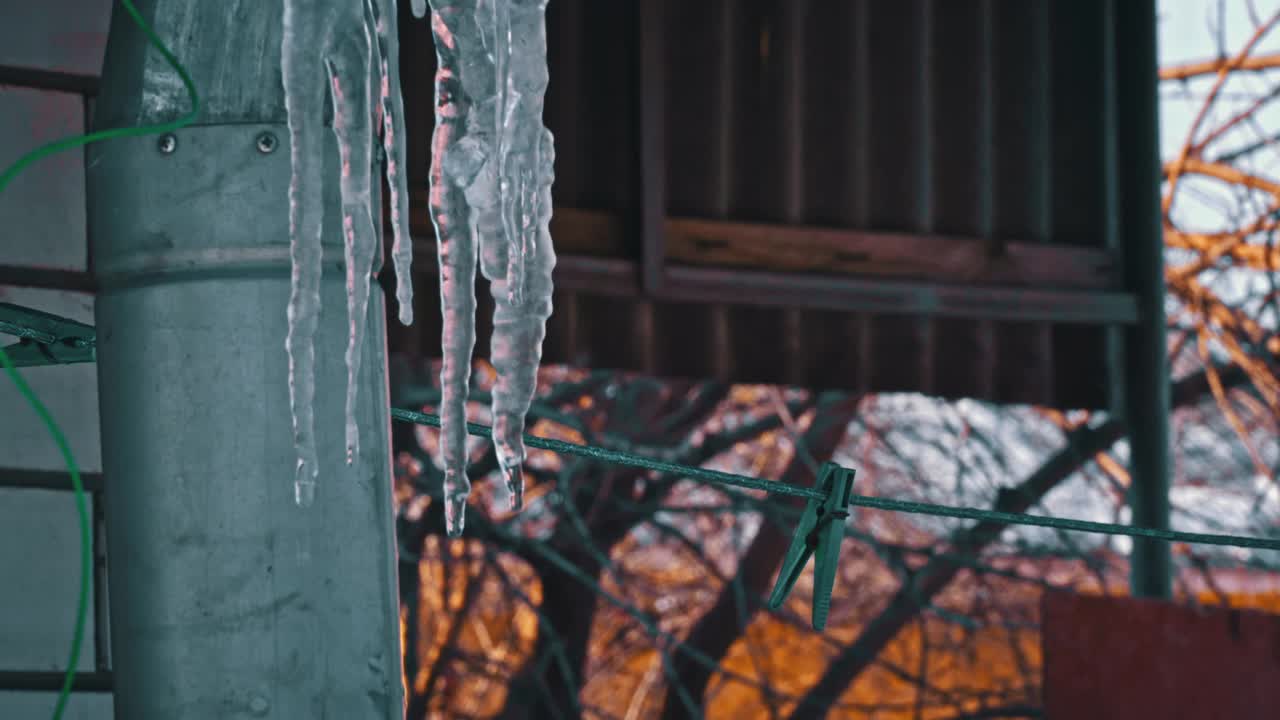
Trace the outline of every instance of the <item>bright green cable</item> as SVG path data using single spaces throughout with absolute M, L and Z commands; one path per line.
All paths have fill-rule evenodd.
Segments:
M 92 568 L 92 547 L 90 522 L 80 473 L 65 437 L 46 407 L 36 396 L 4 350 L 0 347 L 0 362 L 22 395 L 35 411 L 48 430 L 62 456 L 71 477 L 80 527 L 81 563 L 80 587 L 75 625 L 66 672 L 53 715 L 54 720 L 60 720 L 68 700 L 79 660 L 87 617 Z M 191 99 L 191 112 L 174 122 L 150 126 L 112 129 L 55 141 L 26 154 L 0 175 L 0 193 L 23 170 L 37 161 L 66 150 L 109 139 L 141 136 L 172 131 L 190 124 L 195 120 L 199 109 L 199 100 L 193 83 L 187 72 L 161 41 L 129 0 L 120 0 L 123 6 L 147 37 L 150 42 L 179 75 Z

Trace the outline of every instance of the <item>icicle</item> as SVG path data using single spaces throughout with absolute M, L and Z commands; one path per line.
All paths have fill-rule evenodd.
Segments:
M 546 0 L 529 2 L 497 1 L 502 7 L 495 24 L 495 54 L 502 59 L 498 83 L 501 93 L 499 160 L 503 238 L 485 238 L 484 256 L 492 256 L 493 273 L 489 275 L 495 306 L 491 359 L 499 378 L 493 393 L 494 445 L 515 509 L 521 506 L 523 494 L 522 464 L 527 454 L 523 441 L 525 418 L 534 394 L 546 319 L 551 314 L 552 274 L 555 258 L 549 231 L 554 154 L 553 135 L 541 124 L 544 96 L 548 80 L 545 26 Z
M 506 274 L 507 300 L 514 307 L 522 303 L 524 253 L 512 251 L 517 249 L 516 211 L 515 202 L 520 191 L 512 185 L 519 182 L 519 178 L 512 178 L 508 168 L 516 132 L 525 118 L 518 116 L 521 97 L 511 72 L 512 54 L 512 32 L 509 0 L 493 0 L 489 16 L 493 41 L 491 51 L 494 62 L 497 96 L 497 111 L 494 118 L 499 182 L 499 198 L 504 244 L 508 246 Z
M 394 236 L 393 256 L 398 279 L 401 322 L 412 322 L 411 247 L 408 232 L 408 196 L 403 172 L 405 164 L 403 107 L 400 98 L 394 0 L 346 0 L 329 4 L 304 0 L 284 0 L 284 32 L 282 38 L 282 72 L 291 142 L 290 243 L 292 265 L 288 339 L 290 402 L 298 464 L 294 496 L 301 506 L 313 502 L 319 467 L 314 434 L 314 340 L 320 309 L 323 200 L 323 78 L 328 75 L 333 104 L 334 126 L 342 166 L 340 183 L 347 282 L 348 340 L 345 357 L 348 379 L 346 399 L 345 434 L 347 463 L 354 462 L 359 450 L 359 428 L 355 420 L 360 364 L 364 347 L 372 271 L 379 251 L 372 201 L 372 82 L 379 82 Z M 374 49 L 378 50 L 378 75 L 374 77 Z
M 377 252 L 377 236 L 371 214 L 371 172 L 373 137 L 371 122 L 371 33 L 364 27 L 363 37 L 348 38 L 326 61 L 330 80 L 334 114 L 333 129 L 338 144 L 341 169 L 341 193 L 346 269 L 347 303 L 349 331 L 345 360 L 348 373 L 345 432 L 347 463 L 353 463 L 359 449 L 359 430 L 356 420 L 358 377 L 363 347 L 372 272 Z
M 313 502 L 318 471 L 318 456 L 314 434 L 314 339 L 320 310 L 321 236 L 323 210 L 322 129 L 323 86 L 316 75 L 313 60 L 314 49 L 328 34 L 322 17 L 307 12 L 300 0 L 284 0 L 282 51 L 282 76 L 290 137 L 292 170 L 289 192 L 291 279 L 286 346 L 289 362 L 289 391 L 295 448 L 298 459 L 294 483 L 296 503 L 305 507 Z
M 409 227 L 409 212 L 406 168 L 405 123 L 399 75 L 398 32 L 394 0 L 375 0 L 370 9 L 376 20 L 380 67 L 380 98 L 382 105 L 383 131 L 383 144 L 386 156 L 386 177 L 390 195 L 389 202 L 393 235 L 392 257 L 396 280 L 396 291 L 400 323 L 410 325 L 413 321 L 413 290 L 411 267 L 413 247 Z M 414 0 L 414 13 L 419 18 L 425 11 L 425 0 Z
M 499 378 L 493 394 L 494 442 L 514 508 L 523 503 L 524 420 L 534 392 L 546 320 L 551 311 L 551 272 L 556 260 L 549 236 L 553 155 L 552 135 L 540 122 L 547 79 L 544 0 L 516 3 L 507 0 L 430 0 L 438 60 L 436 132 L 432 143 L 431 214 L 436 229 L 440 259 L 442 312 L 444 320 L 441 417 L 448 533 L 460 534 L 469 484 L 466 478 L 465 407 L 474 339 L 474 279 L 477 250 L 496 305 L 491 357 Z
M 465 134 L 477 110 L 472 99 L 486 97 L 485 84 L 492 85 L 492 78 L 477 70 L 487 66 L 480 43 L 476 41 L 474 19 L 459 11 L 458 3 L 445 0 L 431 0 L 431 20 L 438 61 L 435 79 L 436 115 L 429 180 L 430 214 L 436 231 L 440 272 L 440 292 L 443 323 L 441 386 L 441 451 L 445 471 L 444 488 L 446 527 L 448 535 L 458 537 L 464 528 L 465 510 L 470 487 L 466 472 L 466 404 L 474 337 L 475 303 L 474 288 L 476 257 L 477 220 L 465 194 L 473 189 L 481 195 L 490 194 L 476 178 L 490 152 L 484 137 Z

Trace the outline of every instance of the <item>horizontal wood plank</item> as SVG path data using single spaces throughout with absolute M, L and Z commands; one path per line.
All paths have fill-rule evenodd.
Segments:
M 844 275 L 922 279 L 959 284 L 1101 289 L 1118 287 L 1116 268 L 1110 253 L 1102 250 L 1032 243 L 1008 243 L 1003 254 L 991 257 L 988 242 L 973 238 L 727 222 L 692 219 L 670 219 L 667 226 L 667 259 L 690 265 Z
M 604 296 L 772 307 L 786 307 L 886 314 L 1073 323 L 1092 325 L 1121 325 L 1136 322 L 1137 308 L 1131 294 L 1090 289 L 1026 288 L 947 284 L 928 281 L 867 277 L 840 277 L 718 268 L 668 267 L 664 272 L 664 286 L 654 294 L 640 291 L 638 261 L 562 254 L 558 258 L 553 277 L 557 290 Z M 415 238 L 415 275 L 435 275 L 437 262 L 432 241 Z M 384 282 L 391 286 L 390 269 L 384 269 Z
M 1004 253 L 992 257 L 989 243 L 977 238 L 747 223 L 685 218 L 666 219 L 666 259 L 668 263 L 730 269 L 736 268 L 777 272 L 924 280 L 951 284 L 1093 290 L 1119 289 L 1118 268 L 1111 252 L 1102 249 L 1024 242 L 1007 242 Z M 550 228 L 558 254 L 638 260 L 627 252 L 625 221 L 611 212 L 560 207 L 555 209 Z M 416 192 L 412 206 L 411 228 L 416 237 L 430 237 L 435 234 L 429 221 L 425 192 Z
M 677 300 L 729 303 L 902 316 L 921 316 L 1102 325 L 1128 325 L 1137 322 L 1137 306 L 1132 294 L 1085 289 L 1026 288 L 948 284 L 928 281 L 865 277 L 839 277 L 711 268 L 671 267 L 666 270 L 666 285 L 659 297 Z

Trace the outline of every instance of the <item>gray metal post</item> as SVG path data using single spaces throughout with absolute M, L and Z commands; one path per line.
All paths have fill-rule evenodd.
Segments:
M 1120 233 L 1125 251 L 1124 274 L 1128 290 L 1136 295 L 1140 320 L 1125 333 L 1125 413 L 1130 432 L 1131 474 L 1130 502 L 1133 524 L 1154 528 L 1169 528 L 1170 450 L 1169 446 L 1170 380 L 1166 341 L 1164 254 L 1161 214 L 1161 169 L 1158 124 L 1156 25 L 1155 0 L 1114 0 L 1115 25 L 1118 169 L 1120 205 Z M 1172 570 L 1170 548 L 1164 541 L 1134 538 L 1131 559 L 1131 589 L 1134 596 L 1167 598 L 1171 596 Z
M 197 125 L 177 132 L 174 143 L 154 137 L 112 141 L 92 148 L 88 163 L 94 271 L 100 283 L 97 317 L 115 715 L 129 720 L 257 718 L 401 718 L 403 710 L 391 492 L 388 397 L 382 293 L 375 283 L 360 382 L 361 458 L 346 466 L 343 434 L 346 316 L 339 216 L 325 217 L 323 309 L 317 340 L 317 433 L 322 467 L 315 505 L 296 508 L 285 341 L 289 275 L 287 192 L 291 163 L 280 77 L 281 5 L 277 2 L 240 3 L 134 0 L 194 78 L 205 106 Z M 180 82 L 122 11 L 115 12 L 95 125 L 101 127 L 152 123 L 179 117 L 190 107 Z M 328 177 L 337 178 L 337 152 L 329 137 Z M 337 209 L 335 180 L 326 206 Z

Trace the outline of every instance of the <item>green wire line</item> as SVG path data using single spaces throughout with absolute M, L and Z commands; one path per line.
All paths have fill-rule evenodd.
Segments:
M 1087 533 L 1144 537 L 1174 542 L 1273 550 L 1280 550 L 1280 539 L 1186 532 L 1018 513 L 899 500 L 853 494 L 850 499 L 851 505 L 889 511 L 947 517 L 1005 524 L 1036 526 Z M 821 492 L 757 478 L 650 459 L 629 453 L 528 435 L 524 435 L 526 444 L 532 447 L 681 476 L 710 483 L 762 490 L 775 494 L 821 500 L 825 497 Z M 392 408 L 392 418 L 421 425 L 440 428 L 440 420 L 437 415 Z M 469 434 L 491 438 L 491 427 L 467 422 Z
M 1280 550 L 1280 539 L 1276 539 L 1220 534 L 1196 533 L 1037 515 L 1014 513 L 974 508 L 947 506 L 858 495 L 854 494 L 849 501 L 851 505 L 898 512 L 929 515 L 1017 525 L 1036 526 L 1087 533 L 1151 538 L 1174 542 L 1273 550 Z
M 92 568 L 92 550 L 91 529 L 82 479 L 66 438 L 46 407 L 38 398 L 1 347 L 0 362 L 20 393 L 34 410 L 51 435 L 66 465 L 71 478 L 79 521 L 81 561 L 80 584 L 75 623 L 66 672 L 53 714 L 54 720 L 60 720 L 65 710 L 79 662 L 87 617 Z M 172 131 L 190 124 L 196 119 L 199 108 L 199 100 L 193 83 L 187 72 L 163 43 L 129 0 L 121 0 L 122 5 L 149 40 L 180 77 L 191 99 L 191 112 L 176 121 L 151 126 L 110 129 L 51 142 L 23 156 L 0 175 L 0 193 L 22 171 L 36 162 L 63 151 L 110 139 L 141 136 Z
M 534 436 L 525 434 L 525 445 L 564 454 L 570 454 L 609 463 L 625 465 L 670 474 L 676 474 L 713 483 L 757 490 L 764 490 L 774 494 L 820 500 L 826 498 L 821 492 L 807 488 L 802 488 L 753 477 L 739 475 L 656 460 L 635 454 Z M 391 413 L 394 418 L 416 424 L 439 428 L 441 419 L 436 415 L 393 408 Z M 467 429 L 470 434 L 491 439 L 491 427 L 467 422 Z

